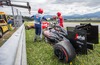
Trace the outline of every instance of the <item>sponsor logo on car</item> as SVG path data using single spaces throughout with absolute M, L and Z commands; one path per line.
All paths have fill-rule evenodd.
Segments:
M 75 36 L 76 41 L 77 39 L 80 40 L 85 40 L 85 36 L 84 36 L 77 34 Z

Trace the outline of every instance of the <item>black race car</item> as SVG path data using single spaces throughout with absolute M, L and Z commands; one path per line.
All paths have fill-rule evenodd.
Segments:
M 74 27 L 66 27 L 67 30 L 66 30 L 58 25 L 54 25 L 53 27 L 48 27 L 47 30 L 43 31 L 43 35 L 44 35 L 47 42 L 53 45 L 54 50 L 54 54 L 58 57 L 58 59 L 65 62 L 69 62 L 73 60 L 76 56 L 76 54 L 87 54 L 87 50 L 89 49 L 93 50 L 93 44 L 97 44 L 98 42 L 98 26 L 96 25 L 91 25 L 90 23 L 86 24 L 82 23 L 83 24 L 77 25 Z

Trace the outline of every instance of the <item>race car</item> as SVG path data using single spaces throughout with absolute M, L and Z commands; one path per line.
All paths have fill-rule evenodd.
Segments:
M 48 28 L 47 27 L 51 24 L 49 22 L 45 21 L 43 21 L 42 24 L 42 29 Z
M 74 27 L 66 27 L 67 30 L 66 30 L 63 28 L 57 25 L 50 28 L 50 27 L 46 30 L 43 31 L 43 34 L 47 42 L 51 44 L 53 46 L 54 50 L 55 57 L 56 55 L 60 61 L 67 62 L 69 63 L 70 62 L 76 57 L 76 54 L 87 54 L 88 50 L 88 49 L 93 50 L 93 45 L 99 43 L 99 39 L 98 35 L 99 37 L 98 32 L 99 34 L 98 29 L 98 25 L 92 25 L 89 23 L 87 24 L 83 24 L 77 25 Z
M 26 23 L 25 24 L 25 29 L 28 30 L 34 28 L 34 23 L 32 22 L 28 22 Z M 48 28 L 47 27 L 51 24 L 49 22 L 45 21 L 43 21 L 42 24 L 42 29 Z

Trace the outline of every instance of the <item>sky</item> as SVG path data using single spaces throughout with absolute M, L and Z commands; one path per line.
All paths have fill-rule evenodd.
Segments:
M 36 14 L 38 9 L 41 8 L 44 10 L 44 14 L 49 15 L 56 15 L 57 12 L 61 12 L 63 16 L 64 15 L 68 16 L 71 15 L 78 14 L 83 15 L 84 14 L 96 12 L 100 11 L 100 0 L 11 0 L 12 2 L 12 3 L 24 5 L 27 4 L 24 2 L 29 2 L 31 7 L 31 14 L 29 14 L 28 10 L 23 8 L 18 8 L 14 7 L 15 14 L 16 14 L 16 10 L 17 8 L 19 12 L 20 11 L 23 16 L 31 16 L 35 14 Z M 12 14 L 11 7 L 5 6 L 1 7 L 0 6 L 0 11 L 3 11 L 7 13 L 8 14 Z

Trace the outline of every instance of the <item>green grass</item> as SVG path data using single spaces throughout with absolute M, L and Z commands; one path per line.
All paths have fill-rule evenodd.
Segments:
M 27 54 L 27 59 L 28 65 L 70 65 L 68 63 L 66 64 L 59 61 L 55 55 L 54 55 L 52 46 L 45 42 L 44 40 L 40 42 L 37 42 L 33 43 L 34 31 L 33 29 L 29 29 L 31 30 L 26 30 L 26 40 Z M 94 50 L 89 50 L 88 54 L 86 55 L 77 55 L 75 59 L 73 60 L 71 65 L 100 65 L 100 44 L 96 44 L 95 46 L 94 44 Z

